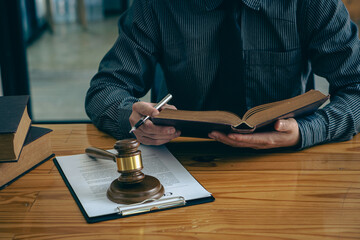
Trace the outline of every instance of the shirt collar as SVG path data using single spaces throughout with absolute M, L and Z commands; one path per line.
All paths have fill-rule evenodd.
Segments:
M 215 9 L 220 6 L 220 5 L 224 0 L 205 0 L 206 8 L 209 11 L 211 11 Z M 261 0 L 241 0 L 244 4 L 251 8 L 255 10 L 259 10 L 260 8 L 260 4 Z M 228 0 L 225 0 L 226 1 Z

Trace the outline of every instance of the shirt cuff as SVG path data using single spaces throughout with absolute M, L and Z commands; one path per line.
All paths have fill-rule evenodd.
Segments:
M 327 125 L 323 117 L 316 113 L 302 118 L 296 119 L 299 127 L 299 130 L 301 138 L 301 145 L 299 149 L 297 150 L 301 150 L 327 141 L 327 129 L 326 127 Z
M 126 97 L 118 107 L 118 113 L 117 120 L 118 125 L 117 128 L 119 129 L 118 134 L 119 135 L 115 137 L 118 139 L 132 138 L 135 136 L 129 132 L 131 128 L 131 125 L 129 121 L 129 118 L 132 112 L 132 105 L 136 102 L 137 102 L 141 101 L 137 98 L 133 97 Z

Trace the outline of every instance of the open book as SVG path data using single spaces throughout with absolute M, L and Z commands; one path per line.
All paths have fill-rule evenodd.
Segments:
M 246 133 L 250 133 L 260 128 L 267 126 L 275 121 L 279 119 L 295 117 L 308 114 L 318 109 L 329 97 L 316 90 L 311 90 L 303 94 L 289 99 L 288 99 L 257 106 L 248 110 L 242 118 L 233 113 L 225 111 L 192 111 L 165 109 L 161 111 L 159 115 L 151 118 L 152 122 L 157 125 L 173 126 L 182 131 L 182 136 L 207 137 L 207 134 L 213 130 L 220 131 L 227 133 L 231 132 Z

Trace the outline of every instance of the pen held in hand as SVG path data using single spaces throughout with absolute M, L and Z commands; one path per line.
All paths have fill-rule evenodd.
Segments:
M 159 103 L 154 106 L 154 108 L 158 110 L 162 107 L 169 102 L 173 95 L 169 94 L 165 96 Z M 144 116 L 133 126 L 129 132 L 130 133 L 132 133 L 134 131 L 147 121 L 150 117 L 151 116 Z

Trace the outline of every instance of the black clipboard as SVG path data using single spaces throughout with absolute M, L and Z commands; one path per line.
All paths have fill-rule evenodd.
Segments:
M 127 215 L 123 215 L 119 213 L 116 213 L 99 216 L 93 217 L 89 217 L 77 196 L 71 185 L 67 179 L 66 176 L 62 170 L 56 158 L 54 158 L 53 161 L 59 172 L 62 178 L 78 206 L 85 219 L 87 223 L 93 223 L 127 217 L 132 216 L 148 213 L 162 211 L 176 208 L 190 206 L 205 203 L 213 202 L 215 199 L 212 195 L 208 197 L 190 200 L 185 201 L 184 204 L 163 208 L 149 209 L 149 211 L 139 213 L 135 213 Z

